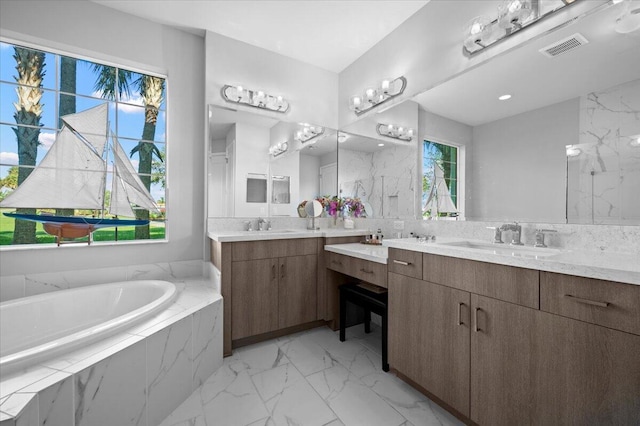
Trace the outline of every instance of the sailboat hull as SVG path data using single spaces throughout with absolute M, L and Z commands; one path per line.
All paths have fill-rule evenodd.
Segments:
M 39 222 L 43 224 L 43 228 L 48 234 L 53 235 L 59 238 L 81 238 L 89 235 L 94 231 L 101 228 L 124 226 L 139 226 L 148 224 L 149 220 L 120 219 L 98 218 L 92 218 L 72 216 L 38 215 L 14 213 L 3 213 L 5 216 L 17 219 Z

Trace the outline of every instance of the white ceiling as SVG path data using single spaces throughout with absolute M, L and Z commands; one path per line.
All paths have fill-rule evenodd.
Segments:
M 401 24 L 430 0 L 380 0 L 368 1 L 346 0 L 296 0 L 282 1 L 260 0 L 247 1 L 191 0 L 90 0 L 96 3 L 154 21 L 198 32 L 207 30 L 305 62 L 333 72 L 339 73 Z

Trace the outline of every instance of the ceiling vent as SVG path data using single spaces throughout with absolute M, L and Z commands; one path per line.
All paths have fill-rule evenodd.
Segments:
M 564 39 L 558 41 L 539 50 L 544 56 L 550 57 L 556 57 L 581 46 L 588 43 L 588 41 L 585 37 L 578 33 L 575 34 Z

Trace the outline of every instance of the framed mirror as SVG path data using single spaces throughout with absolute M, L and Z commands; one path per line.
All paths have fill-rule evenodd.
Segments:
M 338 135 L 338 184 L 340 197 L 344 199 L 356 199 L 363 205 L 364 215 L 369 218 L 399 218 L 410 219 L 416 217 L 419 196 L 418 155 L 416 130 L 418 126 L 418 105 L 413 102 L 405 102 L 382 113 L 373 115 L 344 128 Z
M 614 24 L 621 11 L 610 5 L 552 32 L 545 34 L 437 85 L 406 102 L 417 104 L 419 119 L 417 147 L 416 151 L 422 183 L 417 200 L 417 217 L 460 220 L 633 225 L 640 224 L 640 135 L 640 42 L 637 34 L 620 34 L 614 31 Z M 450 200 L 438 200 L 440 212 L 432 217 L 433 199 L 430 194 L 439 179 L 447 184 L 439 192 L 446 192 Z M 576 39 L 575 47 L 556 56 L 547 54 L 554 45 Z M 339 167 L 341 189 L 347 182 L 342 177 L 351 166 L 341 161 Z M 378 168 L 374 163 L 368 162 L 365 167 Z
M 208 110 L 207 213 L 209 217 L 299 217 L 298 206 L 302 200 L 310 200 L 323 196 L 337 196 L 337 134 L 335 130 L 303 123 L 293 123 L 258 114 L 209 105 Z

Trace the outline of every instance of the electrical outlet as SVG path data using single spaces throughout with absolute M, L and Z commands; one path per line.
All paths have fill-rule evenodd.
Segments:
M 404 221 L 394 221 L 393 226 L 394 230 L 396 230 L 400 231 L 404 230 Z

